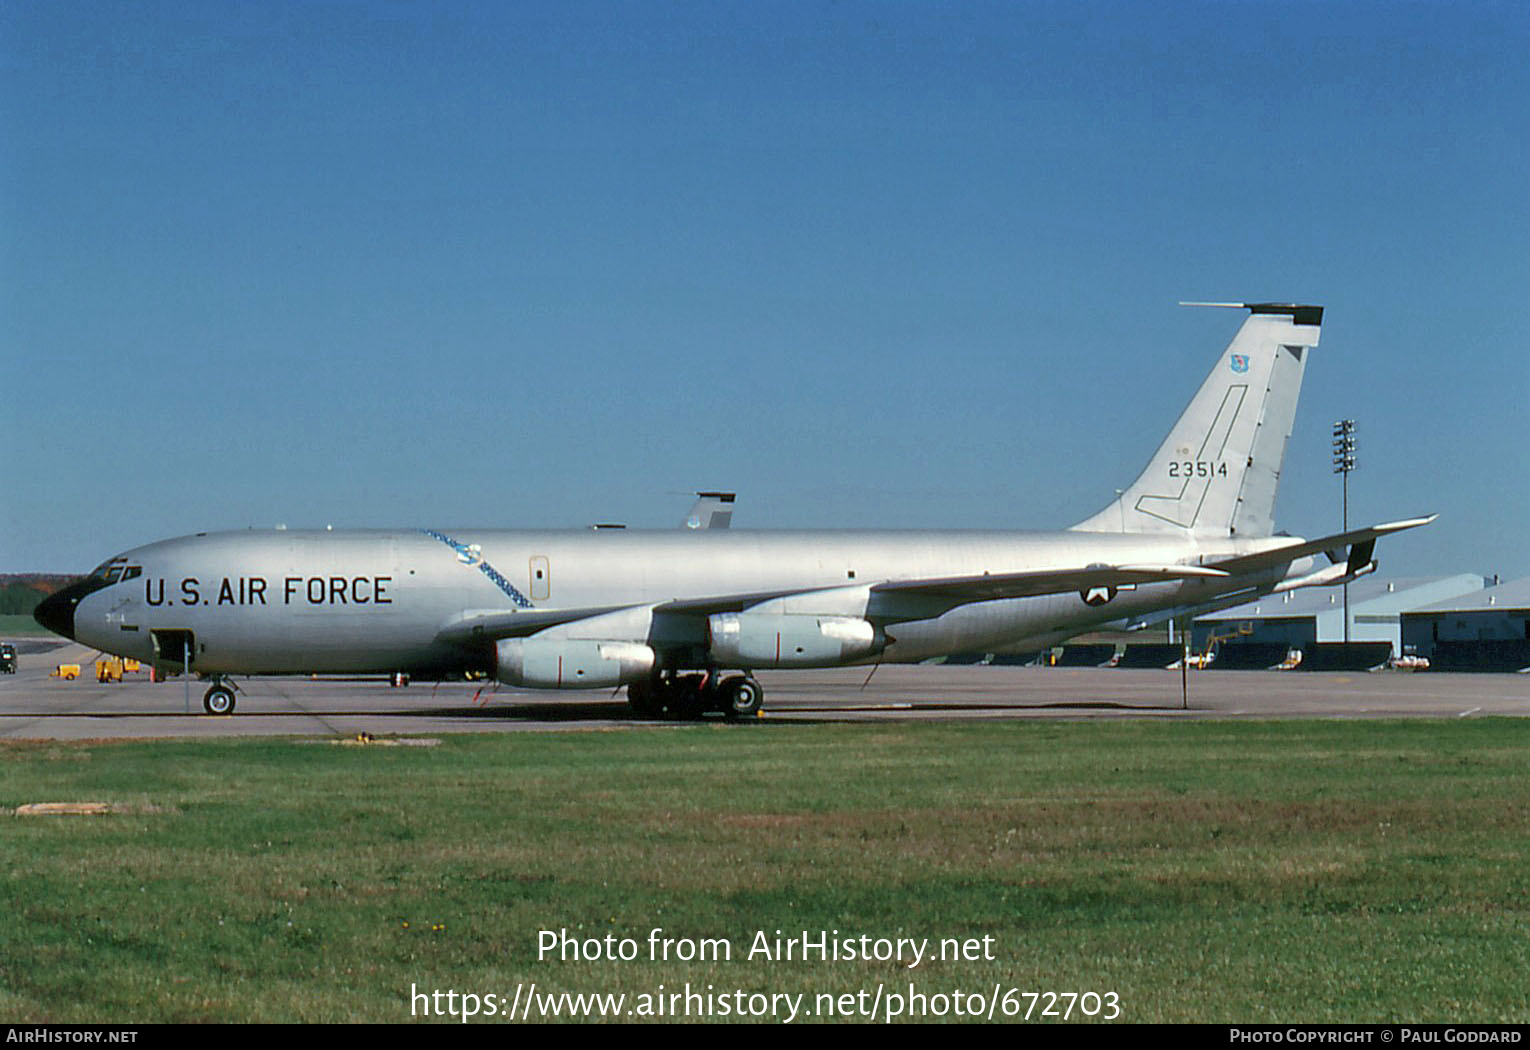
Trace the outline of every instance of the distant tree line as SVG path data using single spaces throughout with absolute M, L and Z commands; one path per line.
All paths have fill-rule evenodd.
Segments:
M 0 577 L 0 614 L 30 614 L 43 599 L 77 578 L 70 576 L 37 574 L 33 575 L 16 575 Z

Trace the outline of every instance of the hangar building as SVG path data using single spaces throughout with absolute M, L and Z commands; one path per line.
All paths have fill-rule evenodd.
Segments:
M 1204 651 L 1213 631 L 1221 638 L 1235 638 L 1237 643 L 1280 643 L 1291 649 L 1303 649 L 1317 643 L 1344 642 L 1344 601 L 1340 587 L 1305 588 L 1265 597 L 1246 604 L 1196 618 L 1193 628 L 1193 646 Z M 1483 591 L 1484 578 L 1470 573 L 1450 576 L 1382 579 L 1370 575 L 1350 585 L 1350 640 L 1354 642 L 1390 642 L 1394 654 L 1403 653 L 1402 614 L 1436 603 L 1447 603 Z
M 1530 666 L 1530 576 L 1407 611 L 1402 616 L 1402 651 L 1429 658 L 1435 670 L 1516 670 Z

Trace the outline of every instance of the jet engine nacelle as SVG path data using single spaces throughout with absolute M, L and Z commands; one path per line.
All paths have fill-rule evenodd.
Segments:
M 774 668 L 835 666 L 879 653 L 889 644 L 886 635 L 878 628 L 862 618 L 800 614 L 720 613 L 709 617 L 710 653 L 720 666 L 752 669 L 763 667 Z
M 645 679 L 651 675 L 656 659 L 654 651 L 647 645 L 629 642 L 533 638 L 500 640 L 497 644 L 497 679 L 505 684 L 535 688 L 564 688 L 568 689 L 612 687 Z

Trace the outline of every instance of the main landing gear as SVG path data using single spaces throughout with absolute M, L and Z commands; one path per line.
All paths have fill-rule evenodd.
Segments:
M 723 677 L 710 672 L 679 674 L 672 672 L 662 672 L 654 677 L 628 685 L 628 703 L 635 716 L 642 718 L 670 718 L 695 720 L 712 711 L 720 712 L 729 718 L 755 717 L 762 708 L 764 692 L 757 680 L 747 673 Z
M 211 715 L 232 715 L 236 705 L 235 689 L 232 680 L 219 677 L 215 677 L 204 695 L 203 705 L 206 712 Z

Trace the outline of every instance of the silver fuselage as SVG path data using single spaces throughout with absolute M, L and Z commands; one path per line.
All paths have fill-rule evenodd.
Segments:
M 1166 535 L 976 531 L 479 531 L 269 531 L 200 534 L 141 546 L 118 557 L 123 577 L 83 596 L 74 610 L 73 637 L 106 652 L 174 666 L 179 660 L 156 650 L 155 633 L 189 631 L 194 639 L 193 670 L 206 674 L 362 673 L 403 671 L 421 674 L 493 669 L 492 647 L 438 637 L 452 624 L 477 615 L 532 614 L 561 609 L 624 608 L 596 619 L 596 636 L 683 651 L 685 641 L 705 645 L 703 618 L 686 640 L 685 616 L 654 618 L 649 610 L 665 603 L 725 594 L 816 593 L 814 611 L 860 614 L 868 587 L 884 581 L 1040 571 L 1060 565 L 1193 563 L 1290 544 L 1290 538 L 1205 541 Z M 1145 584 L 1112 592 L 1103 604 L 1091 604 L 1078 592 L 968 603 L 929 618 L 890 625 L 883 661 L 907 661 L 1026 643 L 1051 644 L 1098 625 L 1146 616 L 1155 610 L 1202 605 L 1224 595 L 1260 592 L 1311 567 L 1310 557 L 1255 576 Z
M 215 676 L 317 672 L 490 673 L 509 685 L 580 689 L 593 684 L 636 686 L 640 708 L 684 671 L 834 666 L 875 660 L 914 661 L 956 652 L 1052 644 L 1105 623 L 1129 626 L 1229 605 L 1278 589 L 1343 583 L 1373 569 L 1376 538 L 1433 520 L 1421 517 L 1302 542 L 1274 535 L 1276 495 L 1309 352 L 1318 345 L 1323 308 L 1296 304 L 1230 304 L 1250 312 L 1155 451 L 1135 481 L 1095 515 L 1062 532 L 626 530 L 534 531 L 252 531 L 191 536 L 130 550 L 38 605 L 39 623 L 104 650 Z M 734 713 L 757 711 L 757 685 L 734 695 Z M 231 692 L 209 697 L 208 710 L 231 709 Z

